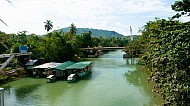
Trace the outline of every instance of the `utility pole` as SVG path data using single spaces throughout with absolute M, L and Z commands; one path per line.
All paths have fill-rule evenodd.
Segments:
M 130 25 L 130 33 L 131 41 L 133 41 L 132 29 Z
M 4 106 L 4 88 L 0 88 L 0 106 Z
M 134 49 L 132 44 L 132 49 L 131 60 L 131 64 L 135 63 L 134 62 L 133 55 Z M 133 42 L 132 27 L 130 25 L 130 32 L 131 42 Z

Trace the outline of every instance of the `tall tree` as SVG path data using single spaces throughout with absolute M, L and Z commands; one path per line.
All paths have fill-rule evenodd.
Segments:
M 178 18 L 184 15 L 190 16 L 190 0 L 184 0 L 180 1 L 175 1 L 175 2 L 172 6 L 172 10 L 176 11 L 177 12 L 176 15 L 173 16 L 173 18 Z
M 92 47 L 92 42 L 91 31 L 87 32 L 89 33 L 83 33 L 82 35 L 83 39 L 82 43 L 83 41 L 83 47 Z
M 54 23 L 49 20 L 45 20 L 47 21 L 43 23 L 45 23 L 44 28 L 45 26 L 45 31 L 46 29 L 48 33 L 53 27 L 53 24 L 51 23 Z
M 72 35 L 75 35 L 77 32 L 76 26 L 72 23 L 70 27 L 70 31 L 68 32 Z

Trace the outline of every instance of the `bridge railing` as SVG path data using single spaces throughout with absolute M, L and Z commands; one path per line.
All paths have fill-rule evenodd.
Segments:
M 87 50 L 111 50 L 124 49 L 124 47 L 94 47 L 92 48 L 82 48 L 80 49 Z

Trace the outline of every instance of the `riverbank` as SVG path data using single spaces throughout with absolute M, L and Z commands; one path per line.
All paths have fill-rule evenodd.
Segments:
M 26 77 L 28 75 L 26 70 L 23 68 L 16 68 L 18 69 L 7 70 L 1 71 L 0 74 L 0 85 L 2 85 L 8 83 L 12 81 L 18 80 L 18 79 Z

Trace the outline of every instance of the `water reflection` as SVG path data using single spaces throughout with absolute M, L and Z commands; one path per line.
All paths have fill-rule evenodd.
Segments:
M 137 64 L 137 58 L 126 58 L 126 65 L 132 66 L 131 65 L 133 66 Z
M 20 100 L 26 97 L 28 97 L 30 93 L 31 93 L 38 88 L 41 84 L 32 84 L 34 85 L 29 85 L 18 87 L 20 88 L 15 89 L 15 95 L 18 100 Z
M 149 77 L 147 73 L 141 70 L 133 70 L 135 71 L 130 71 L 125 73 L 125 77 L 128 82 L 132 85 L 139 89 L 141 91 L 146 93 L 143 94 L 145 94 L 149 97 L 150 101 L 149 99 L 150 103 L 147 105 L 162 105 L 157 103 L 162 103 L 163 100 L 158 96 L 157 95 L 157 94 L 151 92 L 153 88 L 153 84 L 152 83 L 148 83 L 147 78 Z

